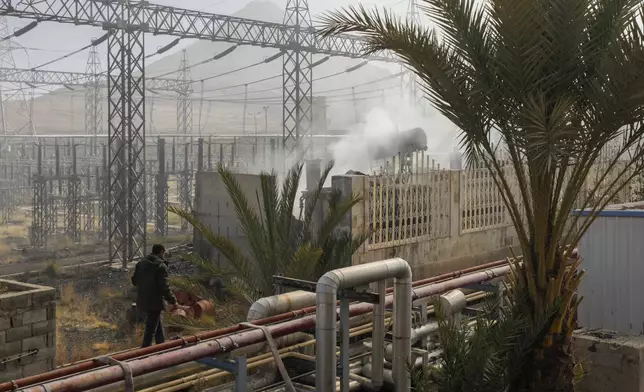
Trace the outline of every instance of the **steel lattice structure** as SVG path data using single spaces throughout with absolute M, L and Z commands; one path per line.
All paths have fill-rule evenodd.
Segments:
M 125 269 L 128 262 L 145 252 L 146 230 L 145 174 L 145 78 L 144 34 L 140 26 L 144 25 L 143 2 L 137 7 L 126 6 L 124 2 L 110 3 L 110 12 L 121 20 L 138 27 L 130 31 L 122 29 L 113 29 L 108 39 L 108 140 L 109 156 L 108 169 L 110 176 L 109 190 L 110 198 L 110 225 L 109 230 L 110 260 L 119 260 Z
M 100 75 L 102 72 L 101 62 L 96 45 L 92 45 L 90 51 L 86 67 L 86 73 L 91 75 L 91 79 L 85 86 L 85 130 L 86 134 L 98 135 L 103 133 L 103 102 L 101 92 Z M 92 139 L 93 144 L 92 148 L 95 155 L 98 153 L 95 139 Z M 92 212 L 89 209 L 87 213 Z
M 296 149 L 300 154 L 309 147 L 310 133 L 312 122 L 312 52 L 303 51 L 303 47 L 314 46 L 313 40 L 314 36 L 307 33 L 313 29 L 307 0 L 289 0 L 287 4 L 284 25 L 296 26 L 290 30 L 291 34 L 288 38 L 288 48 L 285 52 L 283 58 L 283 133 L 284 147 L 292 151 Z
M 272 23 L 127 0 L 110 1 L 80 0 L 20 0 L 17 4 L 12 0 L 0 0 L 0 14 L 17 17 L 100 27 L 110 33 L 108 41 L 107 87 L 108 91 L 109 207 L 110 260 L 119 260 L 124 267 L 145 249 L 146 215 L 145 184 L 145 87 L 144 34 L 149 33 L 274 48 L 284 51 L 284 86 L 294 84 L 295 87 L 284 88 L 284 144 L 298 145 L 301 137 L 309 136 L 312 118 L 312 53 L 358 58 L 364 57 L 365 43 L 357 37 L 342 35 L 322 38 L 311 25 L 307 0 L 288 0 L 284 24 Z M 41 77 L 43 82 L 50 77 L 71 79 L 72 73 L 49 73 L 28 75 Z M 392 53 L 384 52 L 368 57 L 373 60 L 396 61 Z M 185 83 L 172 91 L 185 90 Z M 87 73 L 85 79 L 80 85 L 88 84 Z M 19 74 L 13 71 L 4 77 Z
M 21 0 L 16 4 L 11 0 L 0 0 L 0 13 L 16 17 L 42 20 L 79 25 L 87 25 L 109 29 L 124 28 L 124 22 L 134 28 L 158 35 L 168 35 L 183 38 L 193 38 L 214 41 L 275 48 L 289 50 L 296 26 L 247 19 L 149 3 L 123 0 L 126 8 L 141 9 L 141 19 L 146 23 L 138 26 L 130 21 L 119 22 L 119 15 L 113 11 L 117 1 L 75 0 Z M 313 28 L 299 33 L 306 45 L 302 45 L 301 50 L 313 53 L 347 57 L 362 58 L 365 47 L 364 41 L 357 37 L 349 35 L 340 35 L 329 37 L 321 37 Z M 397 61 L 392 53 L 384 52 L 368 58 L 384 61 Z
M 107 77 L 104 73 L 98 72 L 98 76 L 93 70 L 96 68 L 96 64 L 92 64 L 90 69 L 91 57 L 87 65 L 87 73 L 78 72 L 52 71 L 33 69 L 9 68 L 0 68 L 0 81 L 16 83 L 27 83 L 35 85 L 79 86 L 84 87 L 95 83 L 99 87 L 103 88 L 107 87 Z M 158 78 L 150 78 L 146 80 L 146 87 L 151 90 L 179 92 L 184 89 L 184 81 L 178 79 Z
M 7 91 L 2 91 L 4 87 L 0 85 L 0 125 L 2 128 L 1 132 L 6 135 L 12 133 L 21 133 L 25 128 L 31 135 L 35 134 L 35 128 L 33 123 L 31 114 L 32 110 L 28 100 L 32 102 L 33 94 L 33 88 L 29 98 L 25 92 L 29 87 L 21 81 L 6 81 L 11 83 Z M 14 67 L 16 66 L 13 54 L 13 50 L 16 48 L 10 39 L 0 41 L 0 67 Z M 16 127 L 9 130 L 11 127 L 7 114 L 7 108 L 5 103 L 9 101 L 17 102 L 17 116 L 24 119 L 24 123 L 16 124 Z M 0 37 L 9 37 L 9 30 L 6 17 L 0 16 Z

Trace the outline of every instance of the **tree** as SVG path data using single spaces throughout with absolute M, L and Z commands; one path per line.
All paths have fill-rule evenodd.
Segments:
M 438 335 L 442 354 L 435 364 L 431 364 L 425 368 L 410 368 L 412 389 L 416 392 L 505 392 L 510 390 L 513 382 L 522 371 L 522 364 L 528 360 L 531 353 L 544 337 L 548 330 L 544 327 L 556 316 L 553 310 L 537 323 L 531 322 L 516 304 L 499 304 L 494 298 L 485 304 L 474 319 L 466 319 L 462 322 L 457 323 L 445 316 L 440 301 L 435 301 L 434 307 L 438 322 Z M 575 369 L 575 381 L 579 380 L 586 370 L 582 365 Z M 522 303 L 529 298 L 521 297 L 519 302 Z
M 597 215 L 632 178 L 642 173 L 644 90 L 643 4 L 633 0 L 490 0 L 483 2 L 472 0 L 423 0 L 423 10 L 435 25 L 434 29 L 397 18 L 391 12 L 352 7 L 326 14 L 322 19 L 322 36 L 351 32 L 359 33 L 366 41 L 365 54 L 391 50 L 416 74 L 430 102 L 461 130 L 460 143 L 467 159 L 481 162 L 490 172 L 502 196 L 517 233 L 524 264 L 515 266 L 511 281 L 515 294 L 527 293 L 529 300 L 523 311 L 534 323 L 557 304 L 556 316 L 548 326 L 548 333 L 526 363 L 513 390 L 552 391 L 570 391 L 573 387 L 573 363 L 570 338 L 575 325 L 575 313 L 581 299 L 576 294 L 582 274 L 579 258 L 569 263 L 574 249 Z M 616 144 L 617 156 L 602 168 L 600 178 L 612 178 L 609 186 L 591 191 L 595 197 L 588 218 L 571 217 L 571 211 L 589 172 L 599 157 L 603 147 L 610 143 Z M 504 149 L 512 165 L 503 168 L 495 153 Z
M 243 191 L 233 172 L 219 165 L 218 170 L 234 208 L 247 242 L 247 249 L 243 249 L 225 236 L 214 233 L 210 228 L 198 220 L 191 212 L 170 206 L 170 211 L 179 215 L 197 229 L 205 239 L 226 258 L 225 267 L 220 268 L 210 261 L 197 256 L 192 259 L 208 277 L 220 277 L 228 288 L 251 302 L 263 297 L 275 294 L 273 276 L 278 275 L 315 281 L 328 270 L 350 265 L 352 255 L 366 239 L 366 235 L 352 238 L 350 233 L 341 232 L 335 229 L 341 221 L 362 198 L 357 196 L 343 197 L 335 191 L 323 197 L 323 187 L 333 167 L 333 161 L 326 166 L 316 189 L 309 193 L 297 220 L 293 214 L 299 198 L 298 186 L 301 180 L 303 165 L 298 163 L 287 173 L 280 190 L 275 172 L 260 174 L 261 189 L 254 200 Z M 195 291 L 206 293 L 199 281 L 188 277 L 174 282 Z M 325 202 L 328 207 L 323 221 L 314 227 L 314 208 Z

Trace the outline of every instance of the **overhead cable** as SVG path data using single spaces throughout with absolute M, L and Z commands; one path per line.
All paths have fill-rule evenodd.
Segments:
M 177 38 L 175 39 L 169 43 L 159 48 L 158 48 L 156 52 L 148 55 L 147 54 L 146 58 L 154 57 L 153 56 L 162 54 L 166 52 L 175 46 L 180 42 L 181 38 Z
M 35 28 L 38 24 L 39 22 L 38 20 L 34 20 L 26 25 L 14 31 L 14 33 L 8 36 L 2 38 L 1 41 L 5 41 L 12 38 L 21 36 Z
M 316 94 L 320 93 L 341 91 L 373 84 L 388 80 L 394 79 L 403 75 L 405 72 L 401 72 L 390 75 L 363 83 L 346 87 L 320 91 L 316 91 Z M 278 75 L 271 77 L 262 79 L 244 84 L 224 87 L 214 89 L 204 90 L 206 92 L 220 91 L 243 86 L 257 83 L 280 77 L 283 75 Z M 341 71 L 328 75 L 313 79 L 314 82 L 323 80 L 337 76 L 345 73 L 348 71 Z M 268 88 L 260 90 L 248 91 L 248 94 L 271 91 L 284 88 L 281 86 L 272 88 Z M 229 97 L 243 95 L 245 93 L 236 93 L 234 94 L 224 94 L 212 96 L 206 98 Z
M 221 52 L 217 53 L 211 57 L 186 67 L 186 69 L 191 69 L 196 67 L 222 58 L 233 52 L 240 45 L 234 45 Z M 155 78 L 159 78 L 167 76 L 179 72 L 179 69 L 173 70 L 154 76 Z
M 47 62 L 31 68 L 29 69 L 34 70 L 39 69 L 57 62 L 75 55 L 88 49 L 92 47 L 92 46 L 96 46 L 100 44 L 105 41 L 109 37 L 110 33 L 109 32 L 95 40 L 93 38 L 91 43 L 79 49 L 54 59 Z

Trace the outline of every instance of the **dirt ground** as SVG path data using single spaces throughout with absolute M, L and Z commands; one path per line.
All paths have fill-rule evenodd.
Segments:
M 134 287 L 130 283 L 130 273 L 103 265 L 62 270 L 52 268 L 37 274 L 26 274 L 16 278 L 26 282 L 54 287 L 57 289 L 57 364 L 61 365 L 138 346 L 142 339 L 143 325 L 131 325 L 128 318 L 128 311 L 135 300 L 136 295 Z M 215 316 L 196 322 L 173 318 L 165 314 L 164 319 L 168 338 L 226 326 L 238 321 L 246 315 L 247 307 L 235 303 L 224 305 L 215 305 Z M 193 275 L 195 271 L 192 265 L 178 256 L 169 259 L 171 275 Z

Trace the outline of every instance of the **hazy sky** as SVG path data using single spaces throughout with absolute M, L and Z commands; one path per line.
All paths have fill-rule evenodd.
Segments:
M 90 40 L 105 34 L 100 28 L 44 22 L 14 42 L 29 49 L 28 55 L 25 50 L 15 50 L 14 55 L 17 67 L 28 67 L 38 65 L 89 44 Z M 152 0 L 151 3 L 205 11 L 221 14 L 231 14 L 246 6 L 251 0 Z M 53 64 L 44 68 L 51 70 L 84 71 L 87 58 L 87 51 L 75 55 Z M 325 11 L 356 3 L 355 0 L 308 0 L 313 18 Z M 361 2 L 367 6 L 371 5 L 390 8 L 402 13 L 406 12 L 409 0 L 370 0 Z M 153 52 L 159 47 L 171 42 L 175 37 L 147 35 L 146 40 L 146 53 Z M 10 31 L 27 24 L 30 21 L 11 17 L 8 22 Z M 170 54 L 193 42 L 192 40 L 182 40 L 180 44 L 166 54 Z M 282 8 L 286 6 L 286 0 L 270 0 Z M 98 50 L 105 55 L 107 45 L 103 44 Z

